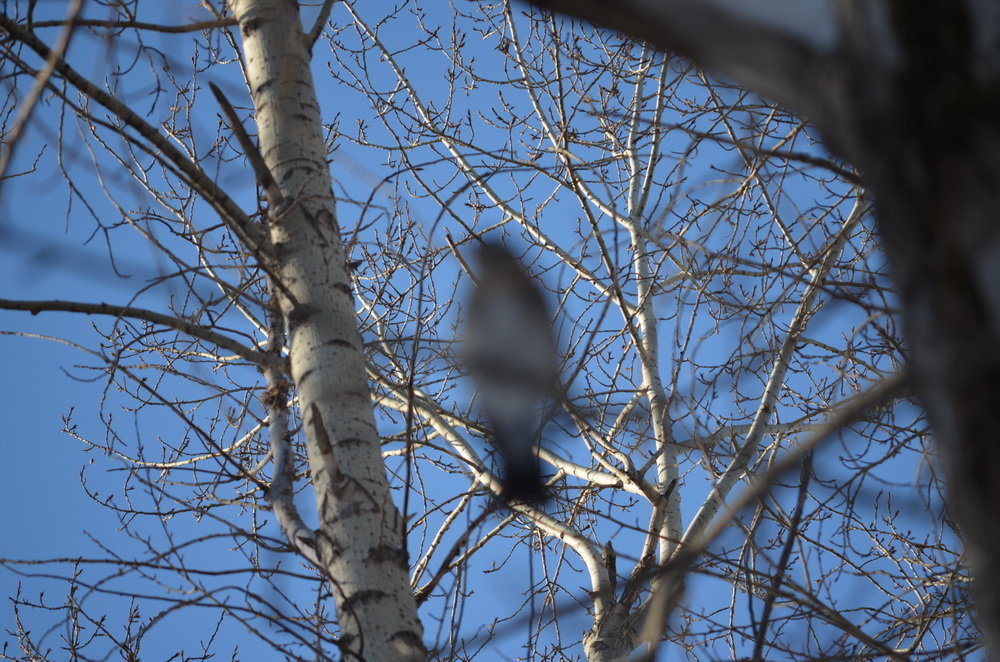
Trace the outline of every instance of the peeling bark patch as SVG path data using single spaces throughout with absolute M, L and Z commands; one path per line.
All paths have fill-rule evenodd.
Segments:
M 251 18 L 244 22 L 241 28 L 243 35 L 245 38 L 250 36 L 259 29 L 262 23 L 260 19 L 255 18 Z
M 288 322 L 289 330 L 291 331 L 307 321 L 318 310 L 312 306 L 301 304 L 294 306 L 288 314 Z
M 313 430 L 313 436 L 319 448 L 325 470 L 335 491 L 342 486 L 344 479 L 340 471 L 338 462 L 333 452 L 332 444 L 318 407 L 313 403 L 310 407 L 310 424 Z

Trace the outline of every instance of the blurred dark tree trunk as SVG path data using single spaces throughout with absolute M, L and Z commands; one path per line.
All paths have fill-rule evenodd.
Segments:
M 1000 3 L 945 0 L 923 3 L 919 9 L 902 2 L 808 2 L 798 10 L 813 11 L 812 25 L 776 11 L 768 17 L 766 3 L 752 13 L 698 0 L 612 3 L 542 0 L 535 3 L 616 29 L 693 58 L 696 63 L 731 78 L 800 112 L 814 124 L 832 150 L 852 162 L 876 198 L 880 236 L 889 259 L 901 304 L 914 388 L 926 408 L 950 475 L 951 508 L 964 534 L 967 558 L 976 580 L 975 596 L 989 650 L 1000 653 L 1000 525 L 1000 445 L 996 431 L 1000 416 L 1000 196 L 1000 44 L 996 34 Z

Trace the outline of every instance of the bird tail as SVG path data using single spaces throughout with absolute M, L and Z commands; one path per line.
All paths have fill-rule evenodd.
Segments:
M 532 456 L 521 461 L 506 461 L 502 481 L 502 497 L 508 504 L 521 503 L 531 505 L 539 504 L 545 502 L 548 496 L 536 456 Z

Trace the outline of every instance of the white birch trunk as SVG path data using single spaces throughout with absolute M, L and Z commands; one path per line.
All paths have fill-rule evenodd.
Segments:
M 390 497 L 367 382 L 363 349 L 354 314 L 354 303 L 336 218 L 318 105 L 310 69 L 310 56 L 296 4 L 285 0 L 230 0 L 244 44 L 248 82 L 255 107 L 261 152 L 285 201 L 282 209 L 270 209 L 270 235 L 273 248 L 272 273 L 278 278 L 281 308 L 289 339 L 291 373 L 303 419 L 312 481 L 319 513 L 315 553 L 332 589 L 342 636 L 341 651 L 345 660 L 419 660 L 427 657 L 415 603 L 408 580 L 408 564 L 402 520 Z

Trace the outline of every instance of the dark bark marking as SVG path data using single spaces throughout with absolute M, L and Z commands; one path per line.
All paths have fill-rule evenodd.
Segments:
M 347 611 L 355 611 L 360 606 L 368 604 L 388 597 L 388 594 L 383 591 L 375 589 L 362 590 L 346 598 L 342 604 L 342 608 Z
M 293 306 L 291 310 L 288 314 L 288 326 L 290 332 L 306 322 L 317 312 L 316 308 L 307 304 L 299 304 Z
M 397 565 L 402 568 L 408 568 L 408 553 L 406 549 L 402 549 L 390 546 L 377 546 L 372 549 L 367 558 L 371 562 L 381 564 L 388 563 Z
M 259 29 L 262 24 L 262 20 L 255 18 L 251 18 L 246 20 L 241 27 L 242 32 L 245 38 L 250 36 Z

